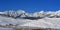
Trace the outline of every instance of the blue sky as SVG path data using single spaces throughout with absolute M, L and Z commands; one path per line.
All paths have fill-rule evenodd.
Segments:
M 0 11 L 7 11 L 5 10 L 9 11 L 7 10 L 12 10 L 16 11 L 20 9 L 24 10 L 25 11 L 30 13 L 37 12 L 42 10 L 47 11 L 56 11 L 60 9 L 60 0 L 0 0 Z

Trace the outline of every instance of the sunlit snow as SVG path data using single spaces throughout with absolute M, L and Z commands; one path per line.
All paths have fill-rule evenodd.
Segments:
M 23 26 L 34 27 L 38 27 L 41 28 L 39 27 L 44 28 L 53 28 L 60 29 L 60 11 L 52 12 L 48 11 L 50 12 L 46 12 L 42 11 L 31 14 L 26 13 L 26 12 L 21 10 L 21 11 L 16 12 L 14 11 L 9 11 L 9 14 L 7 10 L 7 12 L 0 12 L 0 25 L 5 26 L 10 24 L 15 25 L 18 27 Z M 36 19 L 32 20 L 30 17 L 36 18 L 39 17 L 38 19 Z M 31 19 L 24 19 L 25 17 L 29 18 Z M 40 17 L 41 19 L 39 19 Z M 15 14 L 16 13 L 18 14 Z M 27 15 L 26 16 L 26 14 L 27 14 Z M 17 19 L 17 17 L 18 17 L 18 18 Z M 21 19 L 21 17 L 22 17 L 22 18 Z

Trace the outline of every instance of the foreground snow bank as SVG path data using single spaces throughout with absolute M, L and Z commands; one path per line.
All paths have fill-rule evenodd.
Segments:
M 0 27 L 0 30 L 13 30 L 13 28 L 4 28 Z
M 24 19 L 15 19 L 7 17 L 0 16 L 0 25 L 1 25 L 5 26 L 10 24 L 17 25 L 15 26 L 19 28 L 22 27 L 32 27 L 45 28 L 51 28 L 60 29 L 60 18 L 45 18 L 36 20 Z
M 42 19 L 38 19 L 37 21 L 33 21 L 19 26 L 24 26 L 33 27 L 44 28 L 51 28 L 60 29 L 60 18 L 44 18 Z

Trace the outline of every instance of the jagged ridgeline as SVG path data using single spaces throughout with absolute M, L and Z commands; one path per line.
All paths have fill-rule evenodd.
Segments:
M 0 16 L 2 16 L 11 17 L 16 19 L 17 18 L 30 19 L 39 19 L 47 17 L 50 18 L 60 18 L 60 10 L 58 11 L 53 12 L 51 11 L 46 12 L 42 11 L 33 13 L 27 13 L 24 11 L 23 10 L 13 11 L 9 10 L 11 11 L 8 11 L 0 12 Z

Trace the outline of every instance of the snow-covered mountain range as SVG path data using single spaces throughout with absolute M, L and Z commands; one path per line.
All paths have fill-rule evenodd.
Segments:
M 14 24 L 12 25 L 17 25 L 17 27 L 23 26 L 34 27 L 49 28 L 53 28 L 60 29 L 60 9 L 59 11 L 51 12 L 52 11 L 46 12 L 42 11 L 33 13 L 26 13 L 25 11 L 21 10 L 17 11 L 10 11 L 0 12 L 0 25 L 4 26 Z
M 9 10 L 11 11 L 8 11 L 0 12 L 0 15 L 3 16 L 15 18 L 19 18 L 28 19 L 38 19 L 47 17 L 50 18 L 60 18 L 60 10 L 58 11 L 53 12 L 51 11 L 46 12 L 42 11 L 33 13 L 27 13 L 24 11 L 23 10 L 13 11 Z

